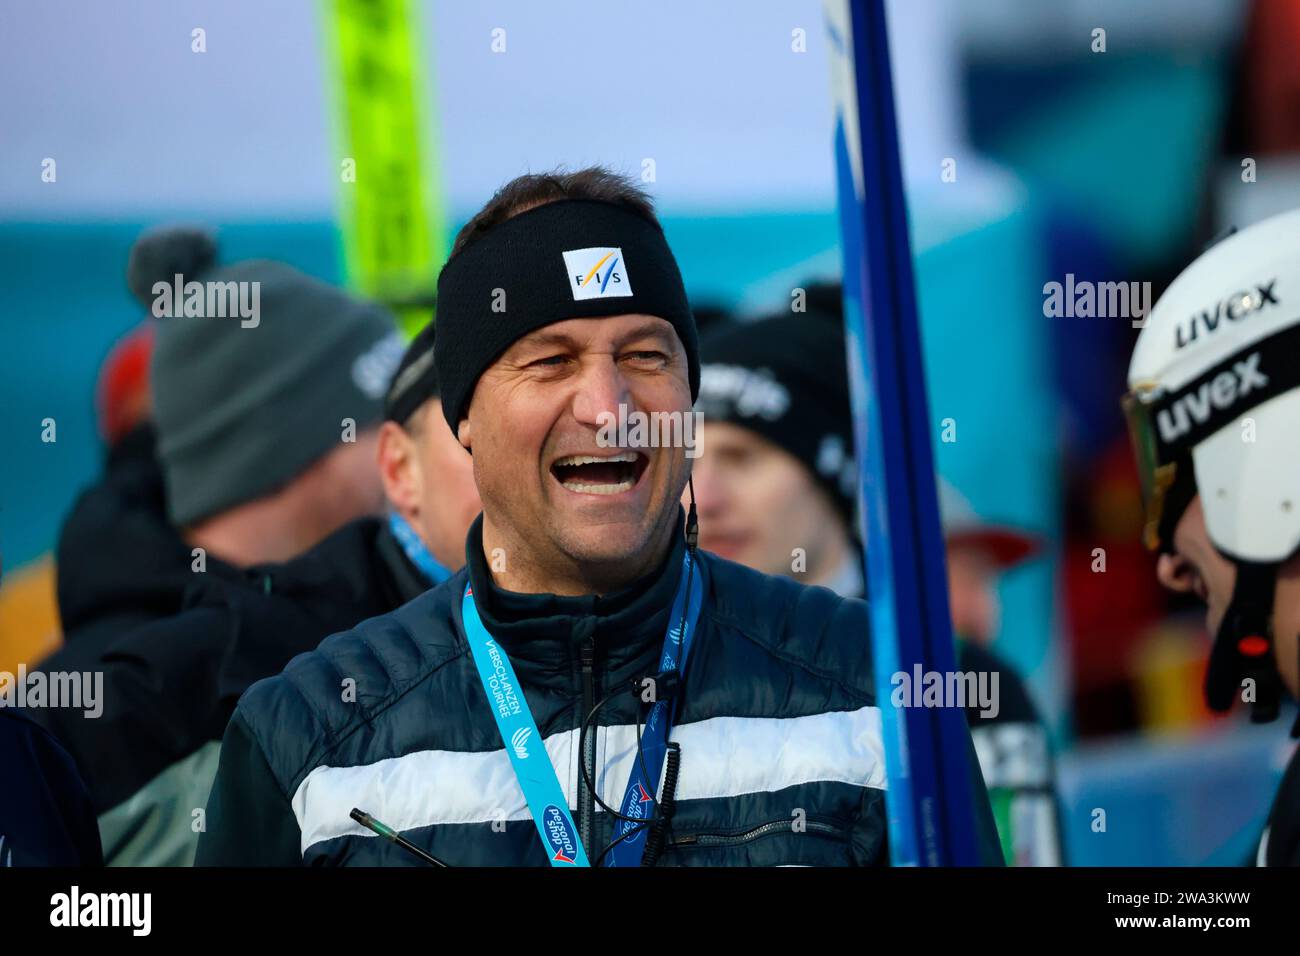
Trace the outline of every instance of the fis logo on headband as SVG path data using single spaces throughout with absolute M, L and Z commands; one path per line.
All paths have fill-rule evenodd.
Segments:
M 621 249 L 616 247 L 595 247 L 562 252 L 575 301 L 590 299 L 617 297 L 628 297 L 633 295 Z

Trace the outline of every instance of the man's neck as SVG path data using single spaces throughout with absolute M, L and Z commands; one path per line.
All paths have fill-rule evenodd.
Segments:
M 840 564 L 829 573 L 816 580 L 807 582 L 830 589 L 842 597 L 864 598 L 865 579 L 861 562 L 852 549 L 846 549 Z
M 826 544 L 818 556 L 816 566 L 808 569 L 807 574 L 798 576 L 804 583 L 831 588 L 844 596 L 859 596 L 862 590 L 862 569 L 847 536 L 843 531 L 837 529 L 827 535 Z
M 485 562 L 496 586 L 507 591 L 528 594 L 553 594 L 559 596 L 605 595 L 618 591 L 651 572 L 661 564 L 671 547 L 673 526 L 669 524 L 655 534 L 652 544 L 631 560 L 615 562 L 581 562 L 559 553 L 540 554 L 510 529 L 495 525 L 485 512 L 482 524 L 482 546 Z
M 277 563 L 289 560 L 307 549 L 323 536 L 306 530 L 314 524 L 292 503 L 270 496 L 236 506 L 185 530 L 184 538 L 191 546 L 197 546 L 237 567 L 245 567 L 262 563 Z

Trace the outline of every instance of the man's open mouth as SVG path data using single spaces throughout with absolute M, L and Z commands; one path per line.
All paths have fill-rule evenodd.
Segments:
M 580 493 L 597 494 L 617 494 L 633 489 L 648 465 L 648 458 L 643 454 L 632 450 L 604 457 L 589 455 L 571 455 L 557 460 L 551 467 L 551 473 L 568 490 Z

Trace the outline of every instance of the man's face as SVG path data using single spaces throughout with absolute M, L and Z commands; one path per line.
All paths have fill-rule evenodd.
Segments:
M 797 458 L 748 429 L 726 422 L 706 422 L 703 427 L 703 452 L 694 465 L 693 478 L 699 522 L 699 547 L 768 574 L 791 576 L 794 548 L 803 548 L 807 557 L 806 573 L 814 576 L 833 569 L 821 568 L 823 546 L 831 536 L 827 532 L 842 520 L 803 464 Z
M 349 522 L 358 518 L 382 513 L 384 506 L 383 488 L 374 466 L 379 430 L 376 425 L 357 432 L 355 441 L 341 443 L 312 465 L 307 484 L 301 487 L 309 488 L 314 505 L 310 512 L 310 526 L 307 530 L 308 547 Z
M 402 427 L 390 422 L 384 424 L 380 441 L 379 462 L 389 503 L 413 528 L 438 562 L 449 569 L 456 570 L 464 564 L 465 541 L 469 526 L 481 508 L 469 455 L 456 440 L 444 418 L 439 401 L 435 398 L 424 403 Z
M 1208 537 L 1200 496 L 1193 499 L 1176 525 L 1173 538 L 1174 554 L 1160 554 L 1157 565 L 1157 578 L 1163 586 L 1174 592 L 1195 594 L 1207 605 L 1206 626 L 1212 636 L 1217 634 L 1231 600 L 1236 581 L 1236 567 L 1220 554 Z M 1273 629 L 1278 668 L 1284 683 L 1293 696 L 1300 696 L 1300 661 L 1297 657 L 1297 642 L 1300 638 L 1300 557 L 1293 557 L 1279 568 L 1274 607 Z
M 631 412 L 690 414 L 692 404 L 685 351 L 669 322 L 646 314 L 562 321 L 534 331 L 513 344 L 479 379 L 459 438 L 472 452 L 475 478 L 484 504 L 485 518 L 510 546 L 523 547 L 540 570 L 568 574 L 596 567 L 613 574 L 622 566 L 635 571 L 678 519 L 677 503 L 689 471 L 683 447 L 604 448 L 597 438 L 622 404 Z
M 420 471 L 419 509 L 414 526 L 437 560 L 446 567 L 456 569 L 464 563 L 465 541 L 469 527 L 481 509 L 481 502 L 474 482 L 473 465 L 469 455 L 456 439 L 443 416 L 440 402 L 433 398 L 419 409 L 408 426 L 414 437 L 415 460 Z
M 970 544 L 950 544 L 946 549 L 950 611 L 955 635 L 985 647 L 992 644 L 999 630 L 1000 608 L 996 587 L 999 568 L 986 549 Z

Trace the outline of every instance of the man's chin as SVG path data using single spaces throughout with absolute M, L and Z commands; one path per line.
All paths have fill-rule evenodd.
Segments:
M 612 525 L 570 531 L 562 536 L 565 553 L 576 563 L 597 568 L 605 566 L 616 567 L 635 561 L 645 556 L 649 535 L 643 526 Z
M 555 539 L 569 559 L 596 572 L 608 571 L 617 574 L 624 570 L 649 569 L 649 565 L 663 556 L 658 553 L 658 526 L 643 512 L 634 517 L 618 516 L 605 521 L 567 523 L 555 529 Z

